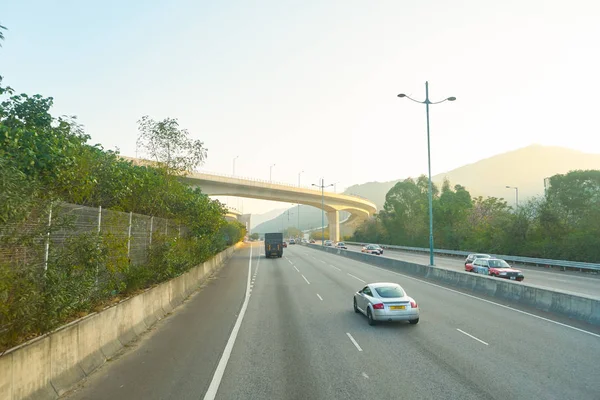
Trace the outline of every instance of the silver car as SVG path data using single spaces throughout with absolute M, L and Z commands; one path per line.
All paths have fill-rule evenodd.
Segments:
M 413 298 L 409 297 L 401 286 L 395 283 L 382 282 L 368 284 L 361 290 L 355 293 L 354 298 L 354 311 L 357 313 L 361 312 L 367 316 L 369 325 L 373 325 L 378 321 L 408 321 L 412 324 L 418 324 L 420 313 L 416 302 Z

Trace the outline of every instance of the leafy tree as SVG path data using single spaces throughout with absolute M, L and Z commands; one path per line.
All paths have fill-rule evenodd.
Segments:
M 5 39 L 3 30 L 7 30 L 8 29 L 4 26 L 0 25 L 0 40 L 4 40 Z M 0 47 L 2 47 L 1 42 L 0 43 Z
M 147 150 L 152 159 L 165 167 L 170 174 L 191 171 L 205 161 L 207 153 L 203 143 L 199 140 L 191 139 L 188 130 L 180 128 L 177 119 L 167 118 L 161 121 L 156 121 L 147 116 L 143 116 L 138 122 L 139 137 L 138 142 L 141 147 Z
M 250 235 L 250 239 L 254 240 L 258 240 L 260 237 L 261 236 L 257 233 L 253 233 Z

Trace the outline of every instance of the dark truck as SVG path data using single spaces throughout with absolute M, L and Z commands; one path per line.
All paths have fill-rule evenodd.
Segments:
M 283 254 L 283 233 L 265 233 L 265 254 L 267 258 L 274 256 L 281 258 Z

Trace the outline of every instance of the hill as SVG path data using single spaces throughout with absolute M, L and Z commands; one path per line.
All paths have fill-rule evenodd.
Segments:
M 258 224 L 252 229 L 253 233 L 279 232 L 288 227 L 298 227 L 298 206 L 294 206 L 286 210 L 277 210 L 275 216 L 269 220 Z M 306 230 L 318 228 L 322 226 L 322 214 L 320 209 L 310 206 L 300 205 L 300 230 Z M 340 215 L 340 221 L 342 221 L 350 215 L 343 212 Z M 326 224 L 328 224 L 326 212 L 324 218 Z M 251 219 L 255 219 L 253 215 Z
M 514 198 L 514 193 L 505 186 L 519 187 L 519 201 L 544 194 L 544 179 L 554 175 L 566 173 L 572 170 L 583 169 L 600 169 L 600 154 L 590 154 L 566 148 L 549 146 L 532 145 L 530 146 L 484 159 L 432 177 L 434 183 L 440 186 L 446 176 L 452 184 L 460 184 L 466 187 L 473 196 L 490 196 L 508 199 L 510 204 Z M 386 193 L 401 179 L 385 182 L 372 182 L 352 186 L 347 189 L 345 193 L 353 193 L 367 198 L 376 203 L 378 209 L 383 208 Z
M 508 199 L 509 204 L 513 204 L 514 198 L 514 192 L 506 188 L 507 185 L 519 188 L 519 200 L 523 201 L 529 198 L 544 194 L 544 179 L 554 175 L 566 173 L 572 170 L 583 169 L 600 169 L 600 154 L 590 154 L 570 149 L 559 147 L 536 145 L 532 145 L 527 147 L 504 153 L 471 163 L 450 171 L 433 176 L 432 180 L 440 187 L 445 177 L 449 179 L 452 185 L 459 184 L 464 186 L 470 191 L 472 196 L 490 196 Z M 362 196 L 374 202 L 378 209 L 382 209 L 385 202 L 385 195 L 396 183 L 405 178 L 384 182 L 369 182 L 348 187 L 344 193 Z M 301 229 L 321 227 L 321 215 L 320 210 L 313 207 L 301 206 Z M 260 224 L 260 232 L 273 231 L 268 229 L 280 230 L 282 225 L 287 228 L 287 216 L 282 216 L 280 212 L 277 221 L 271 220 Z M 290 226 L 296 226 L 298 220 L 290 218 Z M 289 213 L 295 213 L 294 207 Z

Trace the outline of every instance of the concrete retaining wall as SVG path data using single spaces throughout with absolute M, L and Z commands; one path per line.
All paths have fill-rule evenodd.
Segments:
M 533 285 L 483 275 L 437 267 L 432 267 L 379 256 L 310 244 L 309 247 L 355 260 L 381 267 L 396 272 L 436 280 L 448 285 L 467 289 L 487 295 L 520 303 L 548 312 L 586 322 L 595 325 L 600 325 L 600 297 L 585 296 L 565 291 L 553 290 Z
M 55 399 L 67 391 L 113 356 L 125 345 L 135 339 L 185 300 L 211 274 L 222 266 L 240 244 L 218 254 L 211 259 L 180 276 L 123 301 L 98 313 L 94 313 L 60 328 L 52 332 L 8 351 L 0 357 L 0 400 L 34 399 L 38 400 Z

